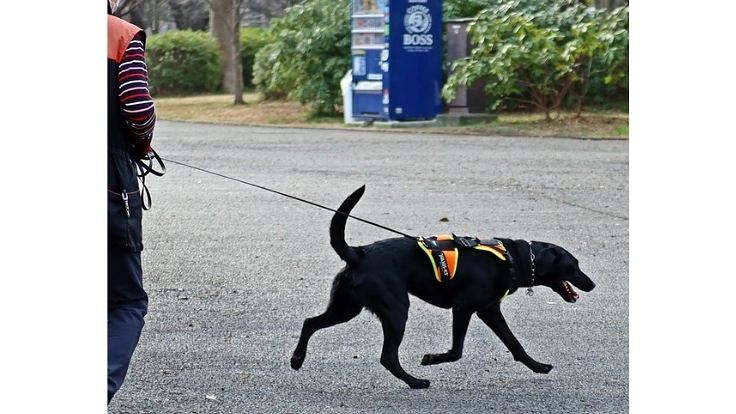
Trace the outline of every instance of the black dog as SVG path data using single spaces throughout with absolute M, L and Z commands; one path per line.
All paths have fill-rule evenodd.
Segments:
M 514 359 L 521 362 L 536 373 L 547 373 L 554 367 L 538 362 L 529 356 L 510 330 L 500 310 L 501 299 L 522 287 L 541 285 L 550 287 L 566 301 L 572 303 L 579 298 L 570 283 L 587 292 L 595 287 L 594 282 L 580 270 L 577 259 L 563 248 L 549 243 L 504 239 L 496 239 L 505 247 L 508 260 L 502 260 L 490 253 L 470 248 L 461 250 L 457 269 L 452 279 L 440 282 L 436 276 L 427 255 L 413 238 L 408 237 L 387 239 L 359 247 L 351 247 L 345 242 L 344 231 L 348 215 L 364 193 L 364 185 L 344 201 L 331 221 L 330 234 L 332 247 L 347 265 L 336 275 L 332 285 L 329 305 L 324 313 L 304 321 L 299 341 L 291 359 L 291 367 L 297 371 L 303 364 L 309 339 L 316 331 L 349 321 L 366 308 L 378 317 L 383 327 L 384 339 L 380 361 L 385 368 L 412 388 L 428 388 L 430 381 L 413 377 L 404 370 L 399 363 L 398 350 L 403 338 L 410 303 L 409 293 L 440 308 L 453 309 L 452 348 L 447 353 L 425 355 L 420 364 L 427 365 L 456 361 L 462 357 L 464 340 L 471 317 L 475 313 L 501 340 L 511 352 Z

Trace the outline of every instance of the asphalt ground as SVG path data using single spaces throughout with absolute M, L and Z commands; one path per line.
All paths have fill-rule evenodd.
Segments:
M 354 131 L 227 126 L 159 121 L 153 146 L 162 157 L 215 173 L 209 173 L 167 161 L 166 175 L 146 179 L 154 204 L 144 215 L 144 278 L 151 302 L 146 324 L 125 383 L 108 408 L 108 413 L 575 413 L 629 413 L 629 143 L 625 140 L 461 136 L 407 133 L 399 131 Z M 598 285 L 571 305 L 547 288 L 538 286 L 530 297 L 521 290 L 505 299 L 501 307 L 513 332 L 532 357 L 555 368 L 548 374 L 536 374 L 514 359 L 496 336 L 477 318 L 472 319 L 462 360 L 436 366 L 419 366 L 423 354 L 441 352 L 450 348 L 451 313 L 413 299 L 399 359 L 410 374 L 433 381 L 428 389 L 412 390 L 379 364 L 382 334 L 378 320 L 366 311 L 348 323 L 319 332 L 312 338 L 302 370 L 292 371 L 288 363 L 304 319 L 323 312 L 333 276 L 343 265 L 329 245 L 328 232 L 331 211 L 240 182 L 242 180 L 334 209 L 354 190 L 365 183 L 366 193 L 352 214 L 397 231 L 419 236 L 450 232 L 460 235 L 547 241 L 563 246 L 578 258 L 582 268 Z M 397 234 L 356 220 L 348 220 L 346 236 L 350 245 L 365 244 Z

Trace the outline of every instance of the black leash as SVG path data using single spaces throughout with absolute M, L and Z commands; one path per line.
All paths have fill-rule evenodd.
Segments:
M 141 196 L 142 208 L 145 210 L 149 210 L 151 206 L 151 196 L 145 182 L 145 178 L 149 173 L 159 177 L 164 175 L 166 171 L 165 165 L 160 157 L 152 147 L 149 152 L 141 157 L 132 157 L 135 161 L 137 171 L 137 175 L 141 183 Z M 158 170 L 154 164 L 154 160 L 158 165 Z
M 412 236 L 382 225 L 348 214 L 339 211 L 313 202 L 275 190 L 259 185 L 211 171 L 184 163 L 161 157 L 156 154 L 158 161 L 162 160 L 200 171 L 244 184 L 264 190 L 302 202 L 333 212 L 345 215 L 353 218 L 357 220 L 409 238 L 416 239 L 416 237 Z

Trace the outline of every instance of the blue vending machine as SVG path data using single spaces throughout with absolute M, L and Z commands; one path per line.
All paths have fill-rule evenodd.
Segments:
M 390 120 L 405 121 L 435 119 L 442 111 L 442 59 L 443 45 L 442 0 L 353 0 L 352 15 L 352 51 L 351 56 L 352 78 L 352 117 L 359 120 Z

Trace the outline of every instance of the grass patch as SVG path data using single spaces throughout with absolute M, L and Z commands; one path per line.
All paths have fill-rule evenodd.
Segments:
M 244 125 L 275 125 L 332 128 L 351 128 L 374 129 L 381 128 L 379 123 L 368 127 L 344 125 L 342 116 L 310 117 L 310 107 L 289 101 L 261 101 L 257 93 L 250 92 L 243 94 L 245 105 L 234 105 L 234 96 L 225 94 L 187 97 L 154 97 L 158 118 L 163 120 L 218 123 Z M 611 138 L 628 139 L 629 131 L 629 112 L 609 108 L 604 110 L 590 110 L 577 117 L 571 112 L 562 112 L 559 118 L 548 122 L 544 120 L 544 115 L 540 113 L 500 113 L 497 120 L 488 123 L 457 126 L 444 126 L 437 124 L 423 127 L 401 128 L 402 131 L 439 132 L 444 133 L 482 135 L 546 136 L 560 136 L 594 138 Z

